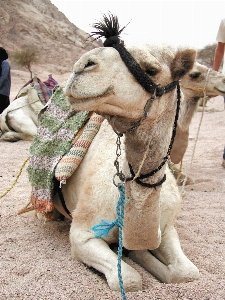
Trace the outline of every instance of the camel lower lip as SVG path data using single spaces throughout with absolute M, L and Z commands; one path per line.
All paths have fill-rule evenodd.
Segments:
M 225 91 L 223 91 L 215 87 L 215 91 L 216 90 L 222 94 L 225 95 Z

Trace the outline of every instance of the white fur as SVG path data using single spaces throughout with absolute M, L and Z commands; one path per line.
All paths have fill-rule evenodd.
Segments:
M 24 140 L 33 140 L 33 136 L 37 133 L 38 118 L 38 114 L 44 106 L 40 100 L 36 91 L 33 87 L 27 86 L 20 92 L 20 96 L 15 100 L 2 112 L 1 117 L 0 128 L 2 133 L 1 139 L 7 141 L 13 142 L 21 139 Z

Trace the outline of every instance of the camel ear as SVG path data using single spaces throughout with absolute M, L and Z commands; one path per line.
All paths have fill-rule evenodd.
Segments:
M 191 70 L 193 66 L 196 59 L 196 50 L 187 48 L 185 49 L 179 49 L 176 54 L 174 59 L 172 62 L 171 67 L 171 71 L 173 80 L 178 80 L 183 76 L 189 71 Z

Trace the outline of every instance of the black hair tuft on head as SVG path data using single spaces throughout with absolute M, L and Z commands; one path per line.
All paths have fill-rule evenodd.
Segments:
M 121 43 L 121 41 L 119 37 L 121 33 L 125 28 L 126 26 L 120 29 L 120 27 L 117 16 L 115 16 L 110 12 L 109 11 L 108 16 L 105 14 L 103 14 L 103 19 L 98 22 L 94 23 L 93 26 L 97 31 L 95 31 L 91 32 L 91 36 L 97 36 L 96 40 L 102 37 L 106 38 L 106 41 L 104 42 L 104 46 L 112 46 L 113 44 L 117 44 Z

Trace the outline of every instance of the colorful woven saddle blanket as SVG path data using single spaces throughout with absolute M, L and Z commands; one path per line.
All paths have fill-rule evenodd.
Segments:
M 22 87 L 19 91 L 14 100 L 15 100 L 20 97 L 24 95 L 24 91 L 27 91 L 24 88 L 29 85 L 30 85 L 35 88 L 38 94 L 38 96 L 42 102 L 43 103 L 47 103 L 49 99 L 52 94 L 48 87 L 38 78 L 37 79 L 37 85 L 34 80 L 34 79 L 29 80 L 26 84 L 22 86 Z
M 37 212 L 44 214 L 49 219 L 53 219 L 53 199 L 56 182 L 55 178 L 62 183 L 66 183 L 66 179 L 68 179 L 78 167 L 85 155 L 92 141 L 99 129 L 104 118 L 92 112 L 83 111 L 79 112 L 74 110 L 66 103 L 65 96 L 61 87 L 58 87 L 52 97 L 44 112 L 40 116 L 37 132 L 30 147 L 30 157 L 29 164 L 27 169 L 28 177 L 32 187 L 31 194 L 31 202 Z

